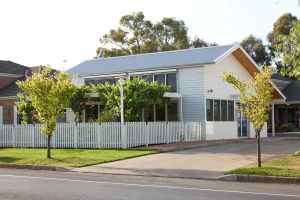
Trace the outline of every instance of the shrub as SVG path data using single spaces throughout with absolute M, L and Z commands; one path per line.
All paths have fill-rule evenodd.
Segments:
M 279 126 L 279 130 L 283 132 L 291 132 L 293 129 L 293 125 L 289 123 L 284 123 L 286 124 L 282 124 Z
M 101 123 L 102 122 L 114 122 L 118 121 L 118 117 L 116 113 L 114 111 L 110 110 L 107 110 L 101 113 L 100 114 L 97 120 L 97 122 Z

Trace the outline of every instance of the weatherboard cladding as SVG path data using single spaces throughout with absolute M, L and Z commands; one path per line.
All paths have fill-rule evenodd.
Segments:
M 219 46 L 203 48 L 198 48 L 182 50 L 163 52 L 134 55 L 106 58 L 95 60 L 88 60 L 83 62 L 67 71 L 69 74 L 73 75 L 77 74 L 84 75 L 107 74 L 121 72 L 139 71 L 153 69 L 172 67 L 181 66 L 187 66 L 199 64 L 205 64 L 212 63 L 218 58 L 235 46 L 236 45 L 226 45 L 222 46 Z
M 178 82 L 179 80 L 178 86 L 179 91 L 178 91 L 182 96 L 182 101 L 183 121 L 204 121 L 205 119 L 205 107 L 204 102 L 205 104 L 204 91 L 204 67 L 198 67 L 179 69 L 178 72 Z

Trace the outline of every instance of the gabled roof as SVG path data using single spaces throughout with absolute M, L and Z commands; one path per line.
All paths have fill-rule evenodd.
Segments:
M 20 92 L 20 88 L 17 86 L 16 82 L 19 80 L 22 81 L 26 79 L 24 76 L 22 77 L 17 79 L 13 82 L 12 82 L 3 88 L 0 89 L 0 98 L 7 97 L 13 97 L 18 96 L 16 95 Z
M 27 71 L 28 67 L 22 65 L 9 61 L 4 61 L 0 60 L 0 74 L 4 74 L 17 75 L 21 75 L 19 76 L 25 75 L 26 71 Z
M 286 102 L 299 102 L 300 100 L 300 82 L 299 80 L 295 80 L 287 77 L 284 77 L 279 74 L 273 74 L 272 79 L 277 86 L 277 87 L 281 89 L 282 93 L 286 96 Z M 282 80 L 284 83 L 284 87 L 281 86 L 283 85 Z
M 125 72 L 147 70 L 152 69 L 174 67 L 179 66 L 200 65 L 213 63 L 229 51 L 238 45 L 225 45 L 223 46 L 217 46 L 202 48 L 197 48 L 162 52 L 152 53 L 124 56 L 107 58 L 90 60 L 85 61 L 81 63 L 67 71 L 69 74 L 73 75 L 77 74 L 82 75 L 89 75 L 104 74 L 121 72 Z

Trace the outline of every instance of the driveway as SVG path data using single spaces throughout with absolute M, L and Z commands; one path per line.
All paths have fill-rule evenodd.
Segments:
M 196 178 L 209 179 L 216 178 L 223 175 L 227 171 L 240 167 L 251 164 L 256 162 L 256 142 L 251 142 L 249 143 L 238 143 L 221 145 L 180 151 L 157 154 L 134 158 L 125 160 L 75 169 L 74 171 L 80 172 L 101 173 L 136 175 L 158 176 L 169 177 Z M 300 138 L 267 138 L 262 140 L 262 158 L 265 160 L 276 157 L 292 153 L 300 149 Z

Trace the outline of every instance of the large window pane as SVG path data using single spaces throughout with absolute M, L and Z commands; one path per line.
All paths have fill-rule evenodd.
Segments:
M 142 78 L 143 79 L 148 82 L 153 82 L 153 75 L 152 74 L 150 75 L 143 75 Z
M 170 92 L 177 92 L 177 82 L 176 73 L 171 73 L 166 75 L 167 77 L 166 76 L 167 80 L 167 85 L 171 86 Z
M 221 121 L 227 121 L 227 100 L 222 100 L 221 103 Z
M 165 84 L 165 74 L 155 74 L 154 76 L 154 80 L 161 84 Z
M 206 102 L 206 120 L 209 121 L 213 121 L 213 100 L 209 99 L 207 99 Z
M 168 103 L 167 110 L 168 116 L 167 114 L 168 118 L 168 121 L 178 121 L 178 102 L 176 101 L 172 101 Z
M 165 119 L 165 104 L 160 105 L 156 104 L 156 121 L 165 121 L 166 117 Z
M 234 121 L 234 101 L 228 101 L 228 121 Z
M 220 100 L 214 100 L 214 121 L 220 121 Z

